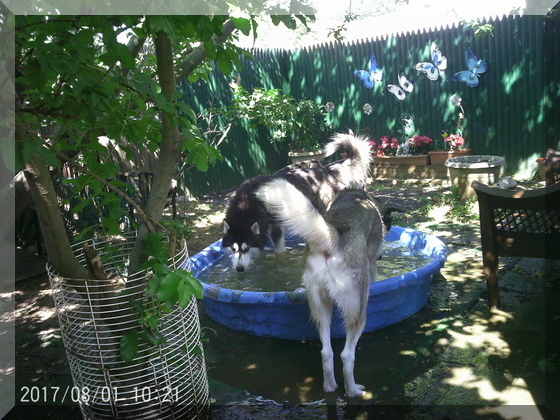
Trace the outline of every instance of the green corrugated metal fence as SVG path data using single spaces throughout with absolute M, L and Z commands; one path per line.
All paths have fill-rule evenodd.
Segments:
M 431 31 L 349 43 L 331 43 L 292 51 L 276 50 L 256 50 L 253 60 L 245 61 L 242 71 L 230 80 L 215 70 L 209 83 L 201 82 L 197 85 L 185 85 L 185 100 L 197 110 L 213 105 L 226 108 L 232 95 L 228 83 L 237 79 L 248 91 L 255 87 L 279 88 L 297 98 L 314 100 L 318 103 L 334 102 L 336 108 L 328 117 L 337 131 L 367 129 L 373 138 L 389 135 L 403 139 L 399 133 L 401 114 L 410 114 L 417 134 L 439 139 L 443 130 L 453 134 L 459 111 L 449 100 L 454 93 L 461 97 L 466 118 L 463 122 L 463 134 L 474 153 L 502 155 L 507 159 L 506 172 L 526 175 L 536 168 L 533 159 L 543 155 L 547 147 L 558 147 L 560 140 L 560 46 L 560 26 L 558 21 L 545 21 L 543 17 L 506 17 L 492 21 L 494 34 L 476 40 L 469 26 L 462 25 Z M 194 193 L 199 194 L 235 186 L 247 177 L 272 172 L 286 164 L 286 148 L 269 142 L 269 133 L 240 127 L 233 131 L 221 149 L 226 160 L 205 174 L 189 173 L 185 182 Z M 469 45 L 478 58 L 487 62 L 488 71 L 480 76 L 480 85 L 472 89 L 463 83 L 450 80 L 453 73 L 467 69 L 464 52 Z M 416 63 L 429 60 L 431 42 L 436 42 L 448 60 L 448 67 L 437 81 L 432 81 L 413 68 Z M 352 72 L 367 68 L 367 62 L 372 52 L 376 55 L 379 65 L 385 72 L 384 79 L 369 91 Z M 400 67 L 414 84 L 414 91 L 401 103 L 385 89 L 387 84 L 396 84 Z M 372 105 L 373 111 L 369 116 L 362 111 L 365 103 Z

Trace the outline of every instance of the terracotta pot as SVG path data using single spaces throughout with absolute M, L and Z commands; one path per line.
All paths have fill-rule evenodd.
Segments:
M 378 165 L 405 165 L 414 166 L 427 165 L 429 161 L 428 155 L 409 155 L 405 156 L 389 156 L 373 157 L 373 162 Z
M 460 149 L 452 151 L 453 150 L 437 151 L 431 151 L 428 153 L 430 160 L 430 164 L 435 165 L 444 165 L 446 160 L 454 157 L 470 155 L 471 153 L 471 149 Z

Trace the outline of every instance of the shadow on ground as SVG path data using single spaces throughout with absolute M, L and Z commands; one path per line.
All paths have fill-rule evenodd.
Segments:
M 201 321 L 206 339 L 205 350 L 215 419 L 327 419 L 344 418 L 371 419 L 377 418 L 442 419 L 456 418 L 521 419 L 560 418 L 560 401 L 555 394 L 560 380 L 560 265 L 539 259 L 501 259 L 500 290 L 503 306 L 501 311 L 490 311 L 487 306 L 477 222 L 459 225 L 445 220 L 410 221 L 405 213 L 401 223 L 413 223 L 418 229 L 439 236 L 448 246 L 449 258 L 440 275 L 434 276 L 428 305 L 415 315 L 395 325 L 361 336 L 356 355 L 356 380 L 366 386 L 367 396 L 363 399 L 346 399 L 340 391 L 326 396 L 321 389 L 322 378 L 319 341 L 300 342 L 259 338 L 232 332 L 216 324 L 201 311 Z M 58 328 L 47 278 L 43 275 L 16 284 L 16 407 L 6 419 L 52 418 L 63 419 L 79 419 L 79 409 L 71 401 L 45 400 L 22 402 L 26 386 L 51 389 L 71 387 L 72 383 Z M 393 205 L 402 205 L 404 210 L 412 210 L 437 198 L 432 187 L 393 188 L 381 185 L 376 191 Z M 208 224 L 194 229 L 201 239 L 200 244 L 209 244 L 219 237 L 220 215 L 203 208 Z M 210 204 L 223 213 L 225 201 L 214 197 Z M 344 339 L 336 339 L 333 344 L 337 355 L 341 351 Z M 337 379 L 342 384 L 340 359 L 336 359 Z

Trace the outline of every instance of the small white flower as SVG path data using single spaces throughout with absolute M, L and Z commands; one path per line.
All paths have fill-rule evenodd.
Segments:
M 333 102 L 327 102 L 325 106 L 326 112 L 329 113 L 333 111 L 335 106 Z
M 455 106 L 461 106 L 461 104 L 462 98 L 460 97 L 456 94 L 455 94 L 451 96 L 450 100 L 452 105 Z
M 365 114 L 369 115 L 371 114 L 373 109 L 369 103 L 365 103 L 363 107 L 363 110 Z

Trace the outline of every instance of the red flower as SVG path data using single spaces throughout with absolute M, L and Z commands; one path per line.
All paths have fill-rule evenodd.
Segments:
M 392 138 L 387 135 L 380 138 L 380 142 L 377 146 L 377 157 L 384 156 L 393 156 L 396 154 L 396 150 L 400 144 L 396 138 Z
M 455 149 L 464 144 L 465 142 L 464 138 L 457 134 L 453 134 L 445 138 L 444 141 L 449 143 L 451 149 Z
M 410 144 L 411 150 L 412 155 L 425 154 L 428 152 L 430 145 L 433 141 L 430 137 L 424 136 L 415 135 L 411 138 L 407 139 L 407 142 Z

